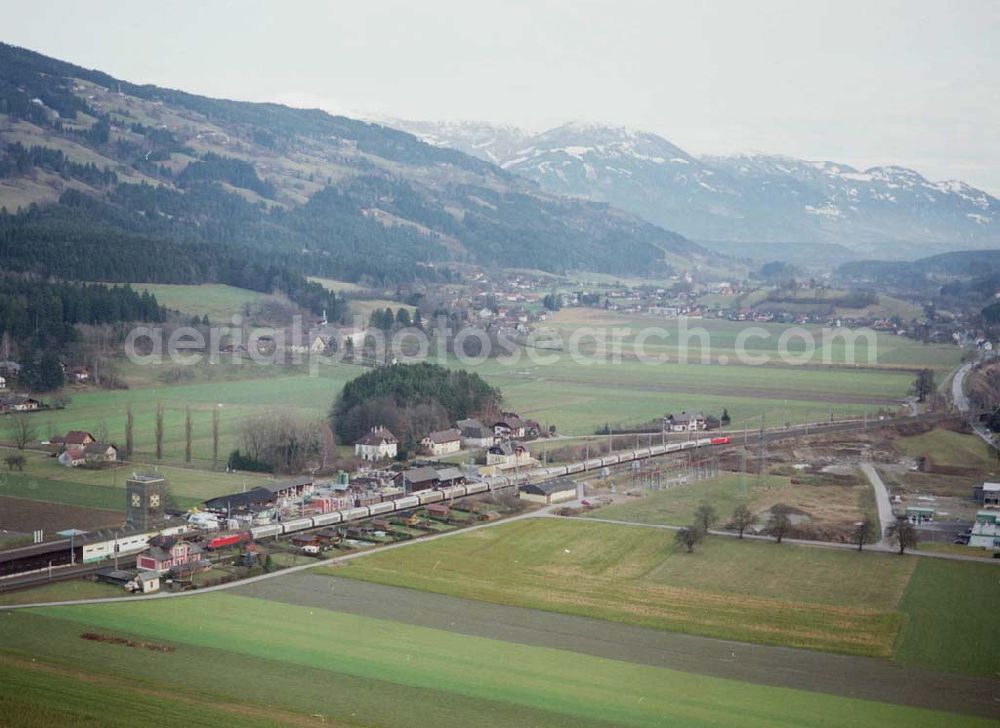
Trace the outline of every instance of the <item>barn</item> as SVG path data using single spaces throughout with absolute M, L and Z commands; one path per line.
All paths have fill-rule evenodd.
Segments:
M 519 489 L 519 497 L 528 501 L 549 504 L 567 501 L 575 499 L 578 493 L 578 484 L 573 480 L 567 477 L 562 477 L 536 484 L 523 485 Z

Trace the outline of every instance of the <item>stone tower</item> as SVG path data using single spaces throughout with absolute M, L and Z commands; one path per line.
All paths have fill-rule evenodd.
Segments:
M 165 519 L 165 503 L 167 495 L 166 481 L 162 477 L 153 475 L 134 475 L 126 480 L 126 508 L 127 512 L 126 527 L 130 529 L 143 530 L 161 525 Z

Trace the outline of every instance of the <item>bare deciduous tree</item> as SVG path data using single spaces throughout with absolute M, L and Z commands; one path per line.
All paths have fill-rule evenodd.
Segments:
M 871 536 L 876 530 L 874 522 L 869 518 L 865 518 L 855 525 L 854 534 L 854 539 L 858 546 L 858 550 L 861 551 L 865 542 L 868 541 Z
M 320 431 L 322 443 L 322 457 L 321 470 L 326 470 L 332 463 L 336 455 L 336 441 L 334 433 L 328 422 L 324 420 L 320 424 Z
M 771 515 L 768 521 L 767 527 L 770 534 L 774 537 L 779 545 L 791 529 L 792 524 L 788 514 L 789 508 L 783 504 L 775 504 L 771 510 Z
M 25 449 L 26 445 L 35 438 L 36 430 L 34 423 L 27 413 L 21 412 L 10 415 L 10 419 L 8 425 L 8 430 L 12 441 L 17 449 L 21 450 Z
M 710 528 L 716 524 L 718 520 L 718 515 L 714 507 L 707 502 L 702 502 L 697 508 L 694 515 L 694 520 L 695 524 L 703 533 L 707 535 Z
M 753 525 L 755 517 L 751 510 L 745 505 L 739 505 L 734 511 L 732 517 L 732 521 L 739 534 L 739 538 L 742 538 L 746 529 Z
M 904 517 L 897 520 L 886 529 L 886 538 L 896 546 L 900 555 L 904 554 L 907 548 L 915 548 L 919 541 L 919 537 L 916 529 L 912 523 Z
M 290 473 L 303 471 L 311 460 L 315 464 L 322 452 L 322 438 L 319 425 L 315 422 L 299 420 L 286 413 L 256 415 L 244 421 L 240 428 L 241 441 L 244 454 L 259 462 L 268 464 L 277 472 Z

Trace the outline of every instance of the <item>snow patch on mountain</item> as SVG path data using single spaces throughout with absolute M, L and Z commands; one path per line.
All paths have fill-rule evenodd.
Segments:
M 432 143 L 449 146 L 498 164 L 509 172 L 531 178 L 548 191 L 610 203 L 691 238 L 711 240 L 841 243 L 870 251 L 873 245 L 936 243 L 954 248 L 1000 246 L 1000 200 L 959 180 L 931 181 L 915 170 L 896 165 L 875 166 L 862 170 L 831 160 L 804 160 L 784 155 L 746 154 L 695 157 L 657 134 L 616 126 L 574 121 L 538 134 L 508 127 L 470 123 L 396 122 L 401 127 Z

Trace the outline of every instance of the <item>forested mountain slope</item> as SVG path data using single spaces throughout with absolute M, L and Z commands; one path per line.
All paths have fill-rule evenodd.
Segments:
M 265 290 L 271 287 L 307 295 L 301 273 L 390 282 L 441 275 L 447 261 L 560 271 L 577 268 L 623 273 L 663 272 L 705 254 L 696 244 L 605 204 L 544 193 L 536 184 L 462 152 L 431 146 L 404 132 L 319 111 L 208 98 L 174 90 L 134 84 L 8 45 L 0 45 L 0 208 L 0 254 L 6 267 L 62 277 L 105 281 L 223 282 Z

